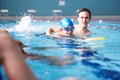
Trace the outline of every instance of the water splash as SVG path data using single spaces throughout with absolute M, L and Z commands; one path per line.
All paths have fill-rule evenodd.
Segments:
M 42 30 L 42 27 L 38 27 L 34 26 L 31 25 L 32 21 L 31 16 L 25 16 L 23 17 L 22 17 L 19 23 L 12 28 L 11 27 L 11 31 L 24 32 L 37 32 Z

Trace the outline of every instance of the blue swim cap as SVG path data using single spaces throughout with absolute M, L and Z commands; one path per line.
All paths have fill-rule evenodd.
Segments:
M 68 18 L 63 18 L 60 22 L 60 27 L 67 31 L 71 30 L 72 32 L 74 29 L 73 24 L 71 20 Z

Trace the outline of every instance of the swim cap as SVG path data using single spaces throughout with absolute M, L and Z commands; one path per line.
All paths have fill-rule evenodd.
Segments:
M 67 31 L 71 30 L 72 32 L 74 29 L 73 24 L 71 20 L 68 18 L 63 18 L 60 22 L 60 27 Z

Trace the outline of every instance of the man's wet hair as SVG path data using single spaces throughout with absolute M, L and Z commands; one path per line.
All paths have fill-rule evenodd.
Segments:
M 83 8 L 79 10 L 77 14 L 77 17 L 79 17 L 79 13 L 84 12 L 88 12 L 89 14 L 90 20 L 91 18 L 91 11 L 90 10 L 86 8 Z

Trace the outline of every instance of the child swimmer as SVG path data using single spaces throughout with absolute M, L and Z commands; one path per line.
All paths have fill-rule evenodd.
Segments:
M 69 36 L 73 34 L 74 27 L 72 21 L 68 18 L 63 18 L 60 22 L 60 27 L 58 27 L 50 28 L 46 30 L 46 35 L 57 37 L 65 36 Z

